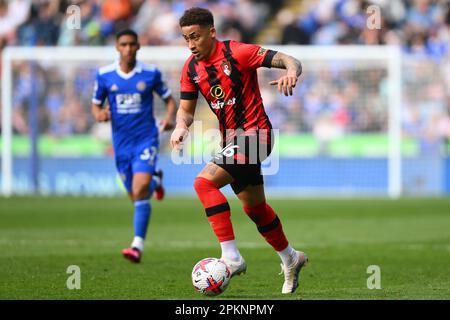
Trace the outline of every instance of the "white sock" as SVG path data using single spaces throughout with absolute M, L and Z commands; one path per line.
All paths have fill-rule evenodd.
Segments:
M 161 180 L 159 176 L 153 175 L 152 178 L 155 182 L 156 184 L 156 188 L 159 188 L 161 185 Z
M 277 251 L 282 261 L 283 265 L 288 266 L 292 264 L 295 261 L 296 253 L 295 249 L 288 245 L 287 248 L 281 251 Z
M 221 247 L 222 251 L 222 258 L 223 258 L 234 261 L 239 261 L 241 256 L 241 255 L 236 245 L 236 244 L 235 240 L 230 240 L 228 241 L 220 242 Z
M 132 248 L 136 248 L 138 249 L 142 252 L 144 248 L 144 238 L 136 236 L 135 236 L 131 245 Z

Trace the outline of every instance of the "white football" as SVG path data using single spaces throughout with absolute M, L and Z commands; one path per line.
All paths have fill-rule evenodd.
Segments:
M 192 283 L 194 287 L 197 291 L 209 296 L 215 296 L 220 294 L 225 291 L 229 283 L 230 279 L 231 273 L 228 267 L 222 260 L 215 258 L 205 258 L 198 262 L 194 267 L 192 271 Z

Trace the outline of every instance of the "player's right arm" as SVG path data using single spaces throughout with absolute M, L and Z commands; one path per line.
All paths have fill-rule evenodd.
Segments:
M 180 105 L 177 112 L 176 117 L 176 126 L 171 136 L 170 141 L 172 148 L 181 149 L 181 144 L 187 136 L 189 132 L 189 126 L 193 123 L 194 117 L 197 101 L 197 99 L 188 100 L 182 99 L 180 101 Z
M 109 106 L 105 108 L 102 108 L 102 104 L 103 105 L 108 93 L 106 86 L 103 84 L 103 80 L 99 73 L 97 73 L 95 82 L 93 95 L 92 99 L 91 112 L 93 116 L 97 122 L 105 122 L 110 120 L 111 116 Z
M 170 142 L 172 147 L 180 150 L 183 142 L 186 138 L 189 132 L 189 126 L 193 123 L 194 117 L 198 96 L 198 88 L 193 79 L 192 80 L 193 75 L 189 71 L 190 67 L 189 66 L 192 62 L 192 58 L 187 60 L 183 67 L 180 83 L 180 104 L 176 116 L 176 126 L 171 136 Z
M 93 116 L 97 122 L 106 122 L 110 120 L 111 116 L 110 110 L 109 106 L 105 108 L 103 108 L 101 107 L 103 106 L 92 103 L 91 110 L 91 112 Z

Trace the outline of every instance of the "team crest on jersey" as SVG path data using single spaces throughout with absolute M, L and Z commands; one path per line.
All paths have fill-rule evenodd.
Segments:
M 231 74 L 231 65 L 229 61 L 226 60 L 222 62 L 220 66 L 223 72 L 228 76 L 232 75 Z
M 143 81 L 139 81 L 136 86 L 136 88 L 140 91 L 144 91 L 146 88 L 146 83 Z
M 118 91 L 118 86 L 115 84 L 113 84 L 110 89 L 110 91 L 114 92 L 117 91 Z
M 267 49 L 260 47 L 260 48 L 257 54 L 263 56 L 267 50 Z

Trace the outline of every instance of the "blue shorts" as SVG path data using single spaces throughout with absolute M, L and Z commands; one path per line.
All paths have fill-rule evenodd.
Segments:
M 159 144 L 157 139 L 139 145 L 124 152 L 126 150 L 119 150 L 118 154 L 116 150 L 116 156 L 115 158 L 117 170 L 122 181 L 128 193 L 132 192 L 132 179 L 134 174 L 139 173 L 148 173 L 152 175 L 155 173 Z

